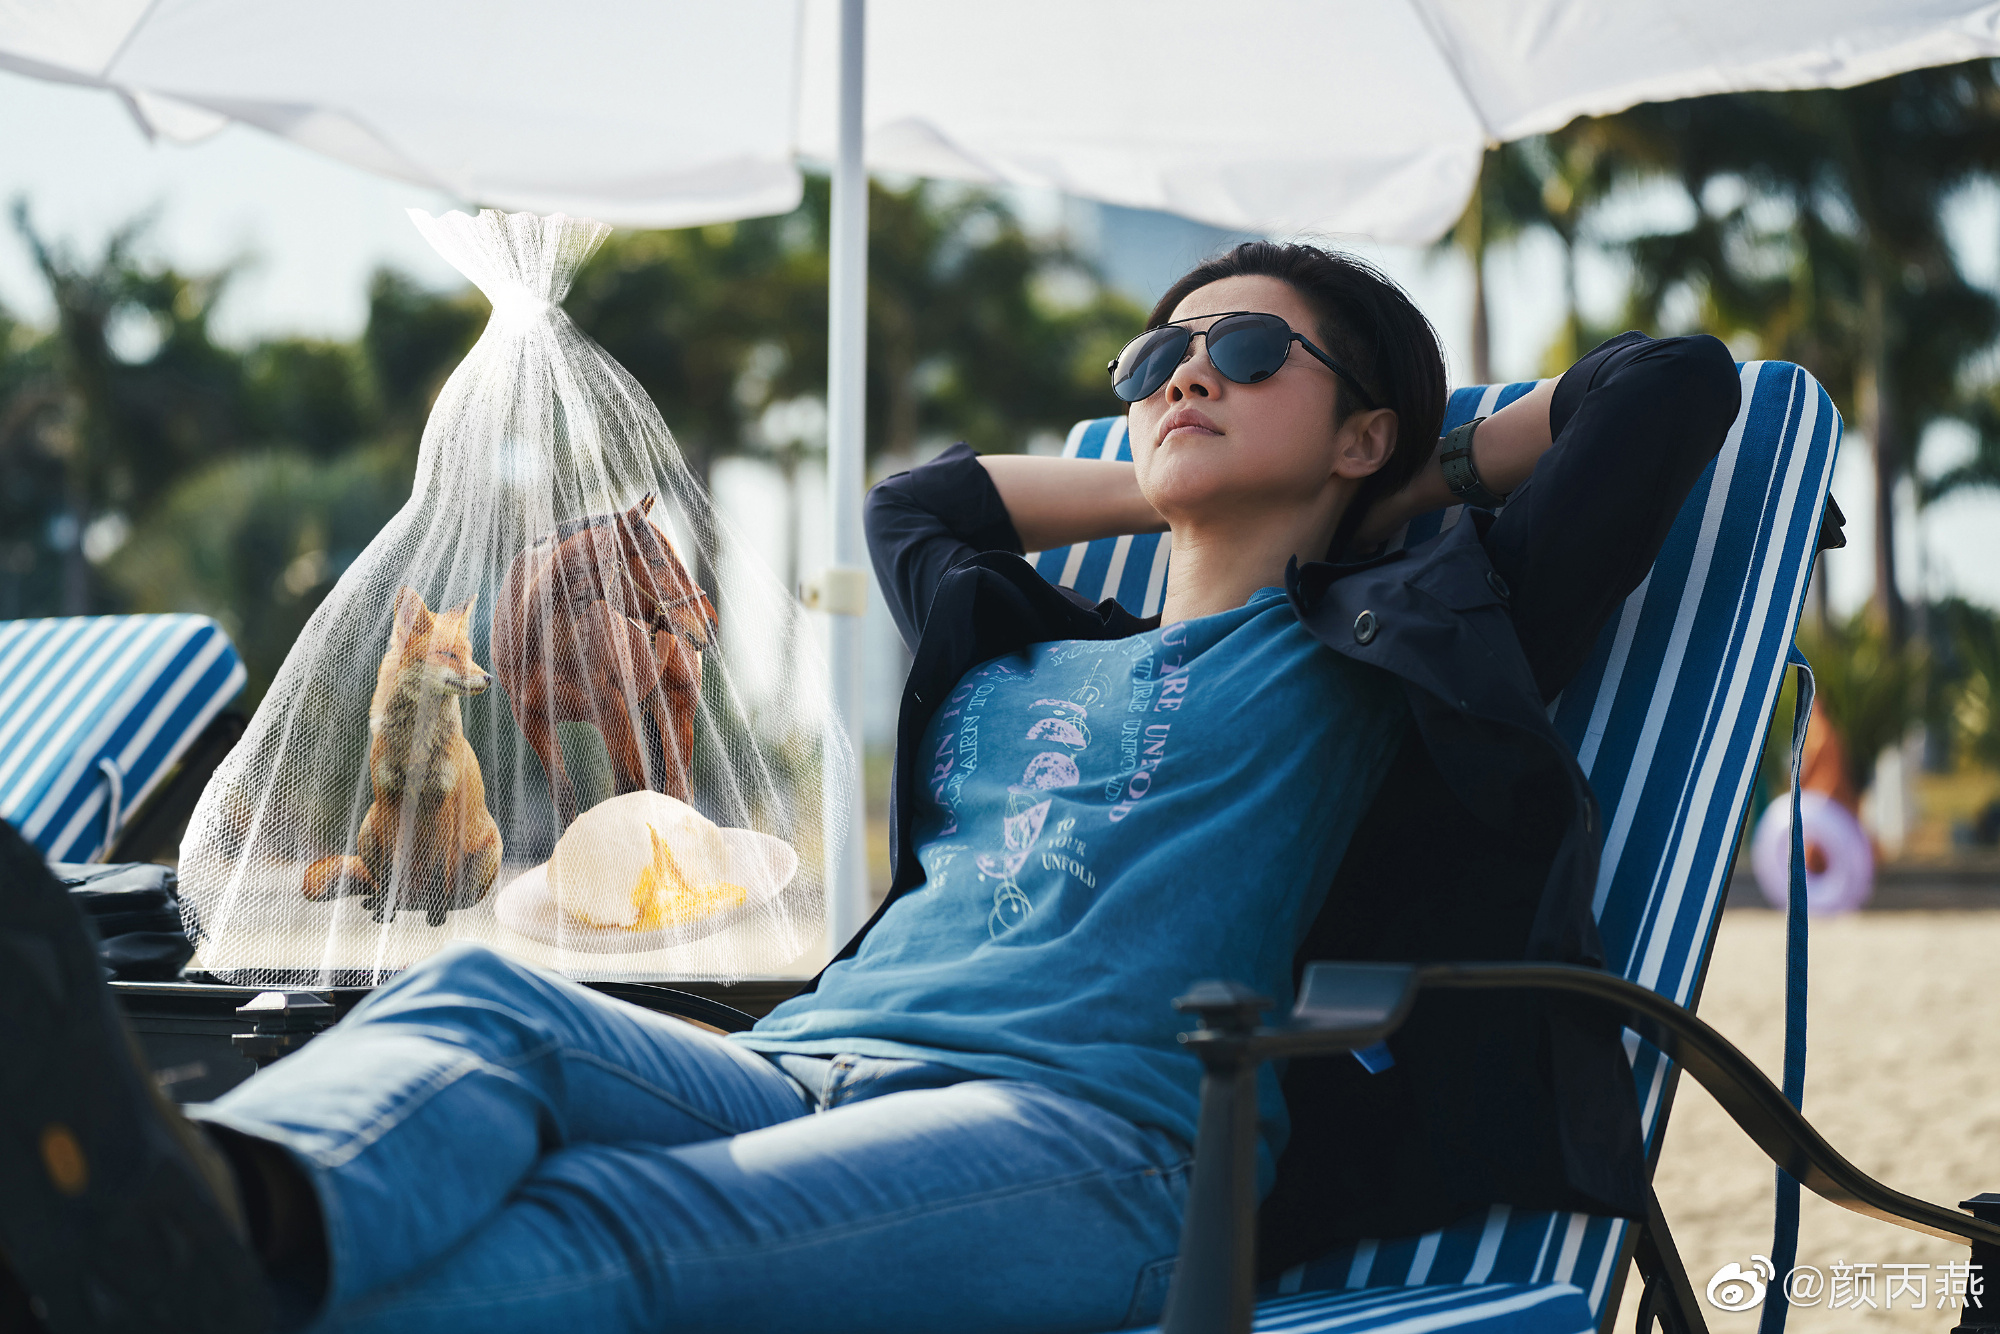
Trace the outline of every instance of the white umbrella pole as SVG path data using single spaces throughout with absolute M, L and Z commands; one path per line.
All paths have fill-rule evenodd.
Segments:
M 849 766 L 847 775 L 829 775 L 828 791 L 851 793 L 848 810 L 829 812 L 829 833 L 845 832 L 841 850 L 829 859 L 827 920 L 829 951 L 837 951 L 865 922 L 869 903 L 862 783 L 859 763 L 863 745 L 863 617 L 867 602 L 867 561 L 862 524 L 864 478 L 867 180 L 863 151 L 865 0 L 840 0 L 838 151 L 832 175 L 830 253 L 828 499 L 830 507 L 831 562 L 823 584 L 822 604 L 830 613 L 831 682 L 835 706 L 853 749 L 851 759 L 830 756 L 829 763 Z

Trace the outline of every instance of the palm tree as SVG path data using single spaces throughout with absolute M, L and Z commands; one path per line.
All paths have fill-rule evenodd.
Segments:
M 52 244 L 34 229 L 25 200 L 15 202 L 14 222 L 49 289 L 57 324 L 32 381 L 15 385 L 0 416 L 0 448 L 19 448 L 30 438 L 61 461 L 61 512 L 55 524 L 61 567 L 59 608 L 66 615 L 91 611 L 95 592 L 86 537 L 96 519 L 136 520 L 157 503 L 174 478 L 201 460 L 234 448 L 240 441 L 241 372 L 239 358 L 212 342 L 207 324 L 228 272 L 191 278 L 165 266 L 143 264 L 134 253 L 151 220 L 143 216 L 116 229 L 95 261 L 82 262 L 66 247 Z M 120 349 L 120 329 L 137 331 L 147 341 Z
M 1558 131 L 1519 142 L 1519 150 L 1539 184 L 1534 222 L 1550 230 L 1562 246 L 1565 305 L 1565 324 L 1544 356 L 1544 374 L 1558 375 L 1614 329 L 1587 327 L 1579 305 L 1576 252 L 1588 235 L 1597 209 L 1621 186 L 1658 174 L 1659 154 L 1657 147 L 1616 119 L 1579 119 Z
M 1938 417 L 1973 415 L 1959 384 L 2000 331 L 2000 302 L 1964 280 L 1943 230 L 1943 202 L 1957 187 L 2000 171 L 2000 83 L 1989 61 L 1913 72 L 1853 89 L 1723 96 L 1636 108 L 1616 118 L 1659 149 L 1696 204 L 1694 224 L 1680 232 L 1638 238 L 1628 248 L 1635 267 L 1634 314 L 1655 315 L 1666 292 L 1688 286 L 1701 295 L 1704 328 L 1754 339 L 1760 355 L 1795 359 L 1814 371 L 1871 443 L 1876 483 L 1874 612 L 1893 647 L 1906 641 L 1909 617 L 1895 577 L 1893 504 L 1897 483 L 1913 471 L 1913 441 Z M 1976 470 L 1955 476 L 1953 486 L 1995 479 Z
M 1485 264 L 1489 250 L 1514 238 L 1529 227 L 1548 221 L 1542 205 L 1543 179 L 1538 169 L 1543 165 L 1538 147 L 1519 141 L 1491 146 L 1485 151 L 1474 189 L 1460 217 L 1432 248 L 1436 252 L 1458 250 L 1470 265 L 1473 287 L 1470 337 L 1472 383 L 1483 384 L 1492 382 L 1490 322 Z
M 61 610 L 66 615 L 84 615 L 90 608 L 89 567 L 83 551 L 83 529 L 104 498 L 106 475 L 117 432 L 111 405 L 112 357 L 106 337 L 113 313 L 129 298 L 130 246 L 146 225 L 137 219 L 112 234 L 96 267 L 84 269 L 46 243 L 33 228 L 25 200 L 16 200 L 13 219 L 53 296 L 57 315 L 55 354 L 49 365 L 50 377 L 14 400 L 16 413 L 41 417 L 40 434 L 63 460 L 63 516 L 57 525 L 62 559 Z

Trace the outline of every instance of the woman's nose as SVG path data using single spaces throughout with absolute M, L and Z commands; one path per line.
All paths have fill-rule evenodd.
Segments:
M 1166 389 L 1168 402 L 1177 402 L 1188 397 L 1213 398 L 1220 389 L 1219 378 L 1207 355 L 1207 339 L 1203 337 L 1192 341 L 1188 352 L 1169 380 Z

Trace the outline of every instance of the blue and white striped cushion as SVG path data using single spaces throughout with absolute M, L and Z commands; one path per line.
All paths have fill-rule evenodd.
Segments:
M 1595 904 L 1611 968 L 1686 1005 L 1694 997 L 1722 901 L 1734 849 L 1805 591 L 1842 425 L 1828 397 L 1810 374 L 1785 362 L 1743 364 L 1743 406 L 1718 457 L 1687 500 L 1647 580 L 1634 592 L 1550 713 L 1558 731 L 1575 750 L 1602 806 L 1607 831 Z M 1603 1316 L 1627 1224 L 1586 1215 L 1520 1211 L 1497 1205 L 1430 1235 L 1353 1243 L 1283 1276 L 1279 1293 L 1492 1282 L 1573 1285 L 1582 1292 L 1592 1324 Z M 1628 1035 L 1646 1135 L 1657 1137 L 1667 1064 L 1657 1051 Z M 1458 390 L 1451 397 L 1445 428 L 1505 405 L 1534 387 L 1522 383 Z M 1121 418 L 1077 427 L 1067 452 L 1080 457 L 1130 457 Z M 1037 568 L 1053 579 L 1074 568 L 1086 593 L 1088 572 L 1109 569 L 1109 552 L 1041 552 Z M 1459 520 L 1457 506 L 1415 518 L 1398 541 L 1419 542 Z M 1128 563 L 1112 594 L 1128 606 L 1147 605 Z
M 1113 598 L 1142 617 L 1159 613 L 1166 580 L 1169 546 L 1166 534 L 1142 534 L 1079 544 L 1028 555 L 1038 572 L 1053 583 L 1079 591 L 1095 602 Z M 1064 457 L 1131 461 L 1126 418 L 1114 417 L 1081 422 L 1072 428 L 1065 443 Z
M 246 671 L 222 627 L 206 616 L 178 614 L 0 621 L 0 818 L 6 819 L 51 860 L 86 861 L 101 855 L 111 841 L 106 825 L 114 781 L 122 812 L 136 809 L 209 722 L 243 689 Z
M 1490 1284 L 1440 1285 L 1418 1288 L 1318 1292 L 1268 1300 L 1258 1306 L 1254 1327 L 1261 1334 L 1316 1334 L 1338 1331 L 1342 1334 L 1429 1334 L 1433 1331 L 1477 1329 L 1482 1334 L 1589 1334 L 1595 1325 L 1582 1291 L 1566 1284 Z

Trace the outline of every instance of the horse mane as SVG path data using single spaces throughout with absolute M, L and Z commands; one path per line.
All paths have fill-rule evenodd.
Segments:
M 619 516 L 615 514 L 596 514 L 562 521 L 557 525 L 554 535 L 559 540 L 573 536 L 588 529 L 599 528 L 617 522 Z

